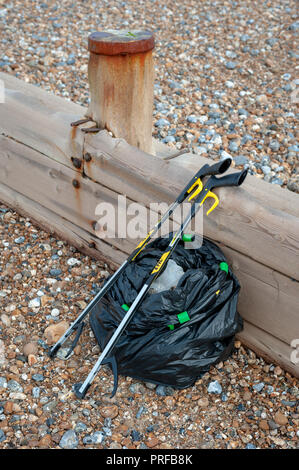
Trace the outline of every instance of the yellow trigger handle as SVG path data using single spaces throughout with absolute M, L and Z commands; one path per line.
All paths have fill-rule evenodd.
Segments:
M 189 188 L 187 192 L 189 194 L 197 185 L 198 187 L 194 192 L 189 198 L 188 201 L 190 201 L 196 196 L 200 193 L 203 187 L 203 186 L 202 182 L 200 178 L 198 178 L 193 185 Z
M 209 215 L 209 213 L 213 211 L 219 203 L 219 200 L 216 194 L 209 190 L 205 196 L 200 204 L 201 205 L 203 204 L 205 200 L 209 197 L 211 197 L 215 199 L 215 201 L 211 208 L 208 210 L 206 214 Z

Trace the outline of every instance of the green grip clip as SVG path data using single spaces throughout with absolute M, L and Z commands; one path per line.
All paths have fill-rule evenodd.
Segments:
M 128 311 L 130 307 L 126 304 L 122 304 L 121 308 L 122 308 L 127 312 Z
M 228 274 L 228 268 L 229 270 L 228 265 L 226 262 L 221 262 L 219 265 L 220 269 L 224 271 Z
M 186 322 L 190 320 L 190 318 L 187 312 L 188 311 L 185 311 L 177 315 L 178 319 L 181 324 Z
M 185 234 L 185 232 L 182 236 L 182 241 L 185 242 L 190 242 L 194 241 L 195 236 L 192 234 Z
M 178 319 L 180 324 L 182 324 L 190 320 L 190 318 L 187 311 L 185 311 L 178 314 L 177 313 L 177 317 Z M 166 325 L 168 326 L 170 330 L 174 330 L 175 329 L 175 325 Z

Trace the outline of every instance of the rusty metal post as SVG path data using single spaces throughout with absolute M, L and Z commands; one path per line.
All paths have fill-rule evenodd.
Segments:
M 154 66 L 153 59 L 154 37 L 152 33 L 147 31 L 110 30 L 103 32 L 95 32 L 90 35 L 88 41 L 88 48 L 90 52 L 88 68 L 88 76 L 90 92 L 90 103 L 87 116 L 92 118 L 100 128 L 105 128 L 112 132 L 114 136 L 124 138 L 128 143 L 149 153 L 153 153 L 152 144 L 153 94 L 154 82 Z

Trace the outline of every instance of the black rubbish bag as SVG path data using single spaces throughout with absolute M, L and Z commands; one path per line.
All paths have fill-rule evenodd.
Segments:
M 237 311 L 237 303 L 240 286 L 238 280 L 228 267 L 224 253 L 213 243 L 204 238 L 202 247 L 194 249 L 186 249 L 181 240 L 171 257 L 185 271 L 175 288 L 147 295 L 116 344 L 112 353 L 116 358 L 119 374 L 158 384 L 166 385 L 180 389 L 192 386 L 196 380 L 212 366 L 228 358 L 233 349 L 235 334 L 242 330 L 243 322 Z M 106 295 L 92 310 L 90 316 L 90 324 L 102 351 L 125 314 L 123 304 L 131 306 L 151 271 L 169 243 L 170 234 L 167 238 L 158 238 L 151 242 L 125 270 Z

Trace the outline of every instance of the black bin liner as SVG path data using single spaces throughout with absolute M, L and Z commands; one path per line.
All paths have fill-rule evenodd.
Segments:
M 158 384 L 168 385 L 180 389 L 192 386 L 196 380 L 212 366 L 228 358 L 233 349 L 235 334 L 242 330 L 243 322 L 237 311 L 237 303 L 240 286 L 236 277 L 229 268 L 227 273 L 225 269 L 226 257 L 215 244 L 204 238 L 202 247 L 194 249 L 186 249 L 181 241 L 172 255 L 172 259 L 183 268 L 184 273 L 175 288 L 157 293 L 148 294 L 136 312 L 114 348 L 113 353 L 116 357 L 119 374 Z M 90 324 L 102 351 L 126 313 L 122 307 L 123 303 L 131 306 L 151 271 L 169 243 L 169 237 L 158 238 L 151 242 L 125 270 L 106 295 L 92 310 L 90 316 Z M 180 323 L 177 315 L 186 311 L 190 320 Z M 167 325 L 174 325 L 174 329 L 170 329 Z

